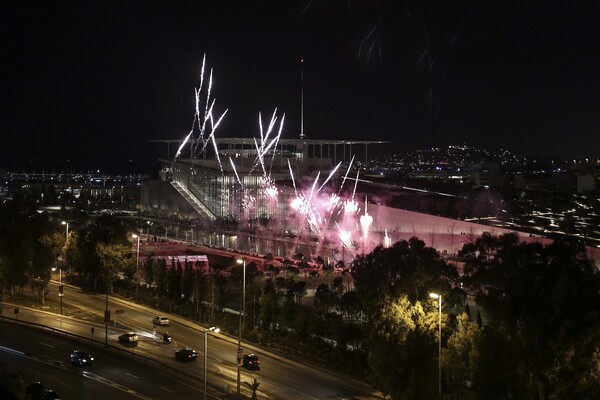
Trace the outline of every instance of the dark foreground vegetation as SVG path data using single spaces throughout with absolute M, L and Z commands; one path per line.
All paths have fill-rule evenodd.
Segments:
M 338 276 L 322 283 L 308 302 L 306 298 L 306 276 L 293 269 L 280 271 L 268 265 L 262 270 L 250 262 L 246 271 L 246 313 L 243 326 L 243 339 L 363 377 L 392 399 L 432 399 L 438 396 L 438 344 L 441 340 L 442 393 L 446 399 L 600 399 L 600 275 L 580 244 L 557 240 L 549 246 L 520 243 L 516 235 L 509 234 L 498 237 L 485 235 L 466 244 L 459 253 L 460 267 L 444 260 L 437 251 L 416 238 L 395 243 L 391 248 L 377 247 L 372 253 L 359 257 L 349 266 L 354 289 L 349 290 L 345 283 L 349 276 Z M 121 221 L 111 216 L 102 216 L 79 229 L 70 230 L 67 240 L 62 226 L 48 214 L 39 212 L 22 197 L 0 205 L 0 283 L 6 300 L 28 289 L 43 304 L 52 267 L 62 268 L 70 281 L 103 293 L 107 290 L 202 323 L 216 324 L 236 336 L 238 316 L 225 309 L 239 310 L 242 287 L 242 267 L 213 265 L 207 272 L 187 263 L 167 264 L 161 260 L 145 256 L 146 268 L 139 280 L 145 284 L 136 286 L 136 257 Z M 430 298 L 431 292 L 442 296 L 441 339 L 438 333 L 438 300 Z

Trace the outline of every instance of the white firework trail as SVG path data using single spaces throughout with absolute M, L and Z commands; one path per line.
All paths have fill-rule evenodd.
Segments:
M 263 175 L 266 175 L 266 170 L 265 170 L 263 157 L 261 153 L 261 149 L 258 144 L 256 140 L 256 138 L 254 138 L 254 141 L 255 147 L 257 151 L 257 159 L 258 163 L 260 163 L 263 173 Z M 249 172 L 252 172 L 252 168 L 251 171 Z
M 386 249 L 387 248 L 391 247 L 392 243 L 392 241 L 388 233 L 387 229 L 385 229 L 385 231 L 383 241 L 383 245 Z
M 261 139 L 260 147 L 255 137 L 254 141 L 257 155 L 250 172 L 252 172 L 260 162 L 265 178 L 269 174 L 273 162 L 274 156 L 271 159 L 270 167 L 268 173 L 265 166 L 264 157 L 270 150 L 273 146 L 276 147 L 282 131 L 285 115 L 282 118 L 280 122 L 280 127 L 278 133 L 275 138 L 274 138 L 269 141 L 269 137 L 277 120 L 277 114 L 276 116 L 277 109 L 275 109 L 271 119 L 266 133 L 263 132 L 262 116 L 259 111 L 259 127 Z
M 215 132 L 228 110 L 226 110 L 221 114 L 216 123 L 214 121 L 213 108 L 214 110 L 215 100 L 211 99 L 211 95 L 213 80 L 213 69 L 211 68 L 205 96 L 202 96 L 205 82 L 206 55 L 204 55 L 200 72 L 200 83 L 199 87 L 195 89 L 195 112 L 191 129 L 180 145 L 171 164 L 171 168 L 180 155 L 184 147 L 191 141 L 192 149 L 191 155 L 194 160 L 201 154 L 204 153 L 209 142 L 213 145 L 215 151 L 215 155 L 222 173 L 223 170 L 215 138 Z M 198 136 L 194 138 L 194 132 L 198 129 Z M 208 137 L 204 137 L 208 129 L 210 131 Z
M 216 124 L 211 128 L 210 138 L 212 139 L 212 143 L 214 148 L 216 158 L 220 167 L 221 173 L 223 173 L 223 169 L 220 158 L 214 133 L 216 129 L 219 125 L 228 110 L 226 110 L 221 116 L 218 120 Z M 211 116 L 211 126 L 212 124 L 212 114 Z
M 291 165 L 289 159 L 287 161 L 289 170 L 290 172 L 290 176 L 292 180 L 294 191 L 297 196 L 297 192 L 294 176 Z
M 193 130 L 188 133 L 184 140 L 179 147 L 174 157 L 173 163 L 179 156 L 184 146 L 186 145 L 190 138 L 193 133 Z M 171 165 L 172 167 L 172 164 Z
M 276 204 L 278 203 L 278 190 L 272 179 L 269 177 L 265 177 L 261 178 L 260 183 L 261 189 L 264 194 L 266 198 L 270 200 Z
M 335 194 L 331 194 L 328 200 L 327 209 L 328 211 L 332 212 L 336 209 L 340 202 L 340 198 L 339 196 Z
M 281 119 L 278 133 L 275 140 L 274 149 L 276 150 L 282 131 L 284 123 L 285 118 L 285 114 L 283 114 Z M 269 168 L 269 172 L 272 168 L 275 157 L 275 152 L 274 155 L 271 159 L 270 167 Z
M 353 156 L 351 160 L 345 175 L 343 179 L 339 189 L 338 194 L 340 193 L 343 187 L 349 172 L 350 172 L 351 167 L 353 163 L 354 157 L 356 156 Z
M 357 171 L 357 173 L 355 181 L 354 188 L 352 194 L 352 199 L 354 198 L 356 191 L 357 185 L 359 178 L 359 171 Z
M 330 173 L 324 182 L 319 188 L 317 192 L 320 192 L 321 190 L 327 183 L 335 173 L 340 166 L 341 164 L 341 162 L 339 162 L 336 166 Z
M 365 196 L 365 208 L 364 213 L 365 214 L 360 217 L 360 224 L 363 236 L 363 241 L 366 241 L 368 238 L 369 231 L 373 221 L 373 218 L 368 214 L 367 209 L 367 199 Z
M 311 188 L 309 199 L 310 200 L 312 199 L 314 192 L 314 190 L 318 181 L 320 175 L 320 171 L 319 170 Z
M 338 228 L 338 235 L 340 239 L 342 245 L 347 249 L 351 251 L 353 250 L 353 246 L 351 236 L 351 232 L 347 230 L 343 229 L 336 223 L 336 224 Z
M 304 219 L 307 223 L 311 231 L 315 234 L 320 235 L 320 231 L 319 227 L 320 223 L 320 218 L 315 212 L 312 205 L 303 193 L 301 193 L 292 199 L 290 203 L 290 207 L 298 212 Z
M 353 199 L 346 199 L 344 202 L 343 206 L 344 208 L 344 212 L 346 216 L 350 216 L 355 215 L 358 211 L 359 207 L 357 202 Z
M 241 181 L 234 163 L 230 156 L 229 158 L 230 162 L 230 163 L 237 179 L 238 183 L 243 187 L 243 185 Z

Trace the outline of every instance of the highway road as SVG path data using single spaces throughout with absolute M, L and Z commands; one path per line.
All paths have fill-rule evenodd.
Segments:
M 122 310 L 117 319 L 117 327 L 112 322 L 108 328 L 108 344 L 133 357 L 142 356 L 157 360 L 182 376 L 195 378 L 196 388 L 202 390 L 203 379 L 204 333 L 205 327 L 179 317 L 167 314 L 171 322 L 170 327 L 157 327 L 157 336 L 152 335 L 152 318 L 158 314 L 149 308 L 109 296 L 109 307 L 113 315 L 116 310 Z M 261 370 L 253 371 L 242 368 L 241 391 L 249 396 L 250 392 L 245 383 L 257 379 L 260 384 L 259 398 L 278 399 L 377 399 L 368 385 L 331 371 L 311 367 L 264 351 L 245 343 L 242 345 L 246 353 L 252 352 L 258 355 L 261 361 Z M 237 339 L 220 334 L 210 333 L 208 343 L 207 380 L 211 389 L 210 393 L 236 391 L 237 366 L 236 361 Z M 92 340 L 91 328 L 94 327 L 93 341 L 103 344 L 105 340 L 105 326 L 52 314 L 22 310 L 17 318 L 50 326 L 77 334 Z M 106 299 L 104 295 L 91 294 L 70 286 L 65 288 L 65 301 L 99 315 L 103 315 Z M 196 362 L 182 363 L 175 360 L 174 351 L 183 347 L 192 347 L 198 351 L 199 357 Z M 127 331 L 135 331 L 141 339 L 137 346 L 130 348 L 118 344 L 118 335 Z M 174 340 L 170 345 L 163 344 L 160 335 L 167 330 Z M 50 288 L 50 297 L 58 292 L 53 282 Z M 4 316 L 9 315 L 5 308 Z
M 125 399 L 197 399 L 202 396 L 202 392 L 195 379 L 155 364 L 144 362 L 125 353 L 105 351 L 90 344 L 82 343 L 63 336 L 0 320 L 0 367 L 3 372 L 16 372 L 22 376 L 24 385 L 12 387 L 14 394 L 24 400 L 27 383 L 40 382 L 60 395 L 62 399 L 98 399 L 103 398 L 116 400 Z M 95 357 L 95 362 L 91 366 L 81 367 L 70 365 L 69 354 L 76 349 L 87 351 Z

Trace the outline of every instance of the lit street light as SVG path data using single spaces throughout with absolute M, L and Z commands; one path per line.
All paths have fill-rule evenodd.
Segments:
M 439 399 L 442 399 L 441 380 L 441 318 L 442 300 L 442 296 L 436 293 L 429 293 L 430 297 L 438 300 L 438 311 L 439 309 L 438 316 L 439 314 L 438 323 L 439 336 L 438 339 L 438 391 Z
M 140 235 L 138 234 L 133 234 L 132 236 L 133 238 L 137 238 L 137 246 L 136 267 L 136 274 L 135 278 L 136 290 L 136 300 L 139 301 L 139 261 L 140 241 Z
M 69 229 L 69 225 L 68 221 L 62 221 L 61 223 L 62 225 L 66 225 L 66 238 L 68 238 Z
M 220 332 L 220 329 L 215 327 L 210 327 L 204 331 L 204 400 L 206 400 L 207 392 L 207 361 L 208 341 L 208 333 L 212 331 L 216 333 Z
M 243 264 L 243 272 L 242 293 L 241 300 L 239 317 L 238 340 L 238 346 L 236 358 L 237 362 L 237 397 L 240 398 L 240 387 L 241 369 L 240 371 L 242 352 L 241 344 L 242 328 L 242 314 L 246 315 L 245 314 L 245 295 L 246 263 L 246 259 L 238 259 L 235 261 L 239 264 Z
M 63 303 L 64 289 L 62 283 L 62 270 L 59 266 L 59 279 L 58 294 L 60 301 L 60 313 L 62 316 L 63 312 Z M 52 271 L 54 271 L 56 270 L 55 266 L 53 269 L 52 267 Z
M 66 225 L 66 229 L 65 242 L 65 246 L 67 245 L 69 232 L 69 225 L 68 221 L 61 221 L 62 226 L 63 225 Z

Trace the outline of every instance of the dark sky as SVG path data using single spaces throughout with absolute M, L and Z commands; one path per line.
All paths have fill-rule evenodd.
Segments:
M 560 157 L 600 157 L 600 8 L 597 2 L 530 2 L 450 1 L 352 0 L 252 1 L 117 1 L 3 2 L 0 20 L 2 43 L 0 169 L 17 170 L 78 171 L 96 169 L 114 172 L 155 172 L 165 149 L 149 140 L 183 138 L 191 128 L 194 110 L 194 88 L 198 86 L 203 54 L 214 71 L 213 93 L 217 113 L 230 110 L 216 134 L 220 137 L 258 137 L 258 111 L 270 116 L 275 108 L 286 117 L 282 138 L 294 138 L 300 133 L 300 59 L 304 59 L 304 133 L 311 139 L 389 139 L 393 144 L 369 149 L 374 155 L 410 151 L 420 148 L 453 144 L 506 148 L 518 154 Z

